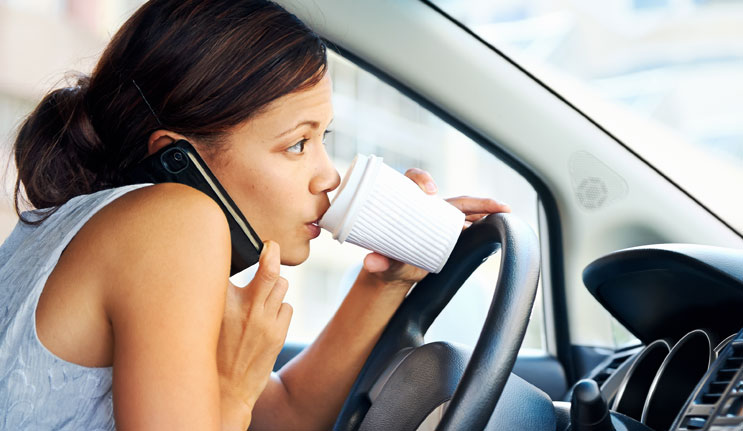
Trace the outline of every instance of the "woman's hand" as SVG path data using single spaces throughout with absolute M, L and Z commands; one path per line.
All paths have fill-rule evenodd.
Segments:
M 266 241 L 259 260 L 259 267 L 253 280 L 242 289 L 229 284 L 226 300 L 224 316 L 219 337 L 217 360 L 220 382 L 222 417 L 223 429 L 232 429 L 236 426 L 247 429 L 255 403 L 267 384 L 275 361 L 284 343 L 292 313 L 291 305 L 282 302 L 288 289 L 288 281 L 279 275 L 280 265 L 280 251 L 278 243 L 271 241 Z
M 424 278 L 429 273 L 420 268 L 391 259 L 374 252 L 366 256 L 364 260 L 364 269 L 388 284 L 392 283 L 410 287 L 414 283 Z M 465 196 L 445 199 L 465 214 L 465 221 L 463 229 L 489 214 L 500 212 L 510 212 L 508 205 L 499 203 L 492 199 L 470 197 Z M 437 188 L 433 179 L 429 173 L 421 169 L 411 168 L 404 174 L 419 186 L 426 194 L 436 195 Z

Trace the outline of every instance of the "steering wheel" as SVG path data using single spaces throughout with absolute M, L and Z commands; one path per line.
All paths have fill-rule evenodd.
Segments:
M 519 348 L 523 340 L 536 293 L 540 262 L 538 242 L 534 233 L 528 225 L 513 215 L 500 213 L 487 216 L 463 231 L 446 264 L 439 274 L 429 274 L 416 285 L 394 314 L 359 374 L 333 427 L 333 431 L 351 431 L 373 429 L 415 430 L 432 408 L 450 399 L 449 404 L 436 430 L 480 430 L 486 427 L 513 368 Z M 500 272 L 489 311 L 478 340 L 469 360 L 446 343 L 424 344 L 423 336 L 435 319 L 473 271 L 498 249 L 502 249 Z

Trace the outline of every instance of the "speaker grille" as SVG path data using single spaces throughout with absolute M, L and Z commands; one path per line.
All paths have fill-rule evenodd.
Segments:
M 571 156 L 569 162 L 569 169 L 573 190 L 579 204 L 583 208 L 589 210 L 596 210 L 603 207 L 616 200 L 623 198 L 628 193 L 628 186 L 624 179 L 606 165 L 591 154 L 584 151 L 578 151 Z

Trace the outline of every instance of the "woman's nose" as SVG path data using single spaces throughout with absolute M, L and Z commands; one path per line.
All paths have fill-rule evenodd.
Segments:
M 312 194 L 327 193 L 333 191 L 339 186 L 341 180 L 340 176 L 326 152 L 325 151 L 322 157 L 323 161 L 322 165 L 310 183 L 310 190 Z

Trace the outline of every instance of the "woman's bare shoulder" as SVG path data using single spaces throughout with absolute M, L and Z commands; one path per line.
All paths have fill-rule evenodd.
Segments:
M 144 241 L 150 247 L 169 247 L 169 244 L 182 245 L 182 241 L 198 242 L 205 240 L 229 240 L 229 233 L 226 219 L 220 207 L 209 197 L 200 191 L 184 185 L 173 183 L 163 183 L 137 189 L 127 193 L 109 204 L 96 214 L 86 226 L 92 233 L 100 235 L 107 242 L 114 238 L 136 246 L 138 241 Z M 123 245 L 118 242 L 117 247 Z
M 230 241 L 227 221 L 221 209 L 212 199 L 191 187 L 172 183 L 165 183 L 142 188 L 129 192 L 112 202 L 95 214 L 79 233 L 76 239 L 86 250 L 87 260 L 95 262 L 101 275 L 109 286 L 142 284 L 151 285 L 166 277 L 172 278 L 174 274 L 167 274 L 169 269 L 189 273 L 196 272 L 229 275 Z
M 153 322 L 162 326 L 183 316 L 198 317 L 213 324 L 207 326 L 212 332 L 201 335 L 210 339 L 216 337 L 229 274 L 230 242 L 226 219 L 221 210 L 208 196 L 186 186 L 175 184 L 160 184 L 130 191 L 107 205 L 90 218 L 67 246 L 48 280 L 40 299 L 37 315 L 39 334 L 47 346 L 61 356 L 79 363 L 100 366 L 111 363 L 113 340 L 109 334 L 114 330 L 119 348 L 126 333 L 150 339 L 157 338 L 151 328 L 140 333 L 132 323 Z M 92 337 L 96 339 L 95 348 L 68 348 L 87 344 Z M 188 330 L 184 324 L 174 325 L 168 336 L 173 337 L 178 329 Z M 162 311 L 166 308 L 171 312 L 167 321 Z
M 208 226 L 216 230 L 228 229 L 225 216 L 217 204 L 209 197 L 203 193 L 191 187 L 174 183 L 164 183 L 140 188 L 129 192 L 114 201 L 105 207 L 91 219 L 93 228 L 110 229 L 114 226 L 118 228 L 128 228 L 129 233 L 155 233 L 146 231 L 157 228 L 168 231 L 167 226 L 178 227 Z

